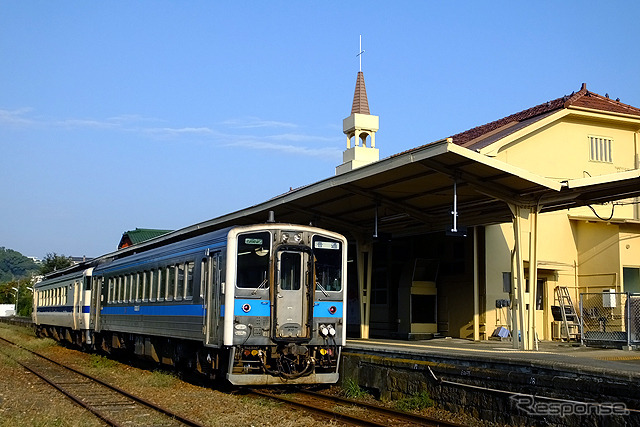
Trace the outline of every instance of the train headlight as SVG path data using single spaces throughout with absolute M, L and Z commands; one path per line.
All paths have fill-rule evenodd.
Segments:
M 300 243 L 302 240 L 302 234 L 298 233 L 299 234 L 295 234 L 293 239 L 296 243 Z
M 289 239 L 289 234 L 287 233 L 283 233 L 281 238 L 282 242 L 283 243 L 287 243 Z
M 331 315 L 335 314 L 337 311 L 337 310 L 336 306 L 330 306 L 328 310 Z
M 328 328 L 324 325 L 320 325 L 319 331 L 320 329 L 320 334 L 324 337 L 328 336 L 329 332 Z
M 242 310 L 246 313 L 250 311 L 251 309 L 251 305 L 247 303 L 248 304 L 243 304 L 242 306 Z
M 332 327 L 334 326 L 329 325 L 328 328 L 328 332 L 330 336 L 334 337 L 336 334 L 336 330 Z

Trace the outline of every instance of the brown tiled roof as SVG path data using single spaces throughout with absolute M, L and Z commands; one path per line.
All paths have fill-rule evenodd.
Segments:
M 355 90 L 352 107 L 351 114 L 357 113 L 361 114 L 365 114 L 369 115 L 370 113 L 367 97 L 364 79 L 363 72 L 359 70 L 357 77 L 356 87 Z
M 592 92 L 588 91 L 584 82 L 582 88 L 577 92 L 533 107 L 498 120 L 466 131 L 452 136 L 453 143 L 468 148 L 475 148 L 476 143 L 489 137 L 495 134 L 510 133 L 508 129 L 512 131 L 520 128 L 518 124 L 525 121 L 533 122 L 563 108 L 578 107 L 640 116 L 640 109 Z

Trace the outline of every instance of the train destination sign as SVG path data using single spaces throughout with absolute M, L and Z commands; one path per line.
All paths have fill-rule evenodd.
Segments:
M 315 248 L 318 249 L 326 249 L 339 250 L 341 245 L 337 242 L 330 242 L 316 241 L 315 244 Z

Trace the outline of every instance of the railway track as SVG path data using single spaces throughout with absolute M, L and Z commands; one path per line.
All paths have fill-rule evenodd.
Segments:
M 279 401 L 300 408 L 317 415 L 342 422 L 348 425 L 363 426 L 382 426 L 387 427 L 392 425 L 401 427 L 426 426 L 461 427 L 460 424 L 449 422 L 423 416 L 407 413 L 376 405 L 305 390 L 299 390 L 294 393 L 280 393 L 251 389 L 249 393 Z
M 66 396 L 74 402 L 92 413 L 107 424 L 113 426 L 187 426 L 202 427 L 200 423 L 193 421 L 116 387 L 84 373 L 59 363 L 54 360 L 0 337 L 0 351 L 7 356 Z M 10 347 L 18 350 L 14 351 L 6 351 Z M 16 356 L 16 351 L 22 354 Z

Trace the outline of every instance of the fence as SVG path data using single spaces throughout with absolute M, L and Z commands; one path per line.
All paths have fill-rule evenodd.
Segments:
M 581 340 L 584 344 L 598 346 L 628 346 L 640 344 L 640 294 L 609 292 L 599 293 L 580 293 Z

